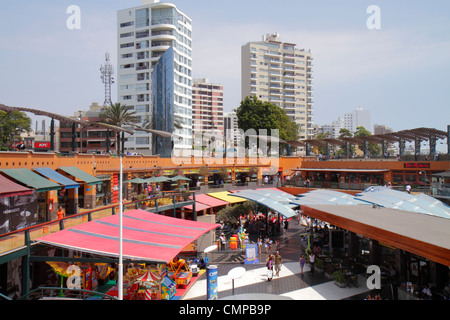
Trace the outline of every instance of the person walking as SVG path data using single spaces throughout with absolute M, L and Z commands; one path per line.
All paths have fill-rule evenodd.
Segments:
M 270 254 L 267 260 L 266 267 L 267 265 L 267 269 L 268 281 L 271 281 L 273 277 L 273 272 L 274 256 L 271 254 Z
M 223 232 L 220 237 L 220 240 L 221 250 L 224 251 L 226 247 L 226 238 Z
M 275 275 L 279 277 L 279 273 L 281 269 L 282 265 L 282 259 L 280 254 L 278 250 L 275 255 L 274 261 L 275 263 Z
M 284 223 L 284 228 L 286 235 L 288 232 L 289 223 L 288 220 L 285 220 Z
M 304 254 L 301 254 L 300 261 L 299 259 L 300 267 L 300 273 L 303 278 L 304 273 L 303 275 L 303 271 L 305 263 L 305 258 Z
M 261 255 L 262 251 L 262 238 L 263 237 L 259 236 L 257 241 L 258 249 L 258 250 Z
M 269 240 L 270 240 L 268 236 L 266 236 L 264 240 L 265 253 L 268 254 L 269 252 Z
M 314 270 L 315 260 L 315 256 L 314 252 L 311 252 L 309 256 L 309 260 L 311 272 L 311 275 L 314 275 Z

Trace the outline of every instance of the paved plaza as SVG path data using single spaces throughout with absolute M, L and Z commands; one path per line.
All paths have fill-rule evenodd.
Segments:
M 358 279 L 359 287 L 349 287 L 341 288 L 336 285 L 333 280 L 328 279 L 324 274 L 316 271 L 314 275 L 311 275 L 308 264 L 305 265 L 303 278 L 300 274 L 299 258 L 301 253 L 300 240 L 300 233 L 304 232 L 305 228 L 292 219 L 289 228 L 289 232 L 280 236 L 280 252 L 283 259 L 283 265 L 280 272 L 279 277 L 274 277 L 272 281 L 267 281 L 267 270 L 265 266 L 267 254 L 261 254 L 259 264 L 244 264 L 239 262 L 225 263 L 210 263 L 217 265 L 218 271 L 218 298 L 221 299 L 233 295 L 233 286 L 232 281 L 228 276 L 228 272 L 235 267 L 243 267 L 247 270 L 241 278 L 234 280 L 234 295 L 250 294 L 249 300 L 252 294 L 271 294 L 298 300 L 336 300 L 349 299 L 352 297 L 359 296 L 369 291 L 366 286 L 366 280 L 360 275 Z M 194 283 L 184 296 L 182 300 L 207 300 L 206 274 L 204 274 Z

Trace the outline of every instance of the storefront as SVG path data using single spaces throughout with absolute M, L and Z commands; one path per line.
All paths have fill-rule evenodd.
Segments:
M 58 198 L 57 191 L 61 189 L 62 186 L 49 180 L 34 172 L 28 169 L 2 169 L 1 172 L 14 181 L 27 187 L 35 190 L 37 195 L 37 200 L 38 206 L 37 210 L 38 214 L 38 221 L 41 222 L 50 221 L 56 219 L 57 215 L 56 213 L 58 209 Z
M 83 208 L 91 209 L 96 207 L 97 199 L 96 193 L 97 191 L 97 185 L 103 183 L 101 180 L 83 171 L 76 167 L 60 167 L 57 171 L 80 184 L 79 193 L 75 196 L 77 196 L 79 203 L 78 205 Z
M 295 169 L 292 171 L 301 173 L 301 181 L 305 181 L 309 180 L 309 187 L 320 188 L 347 189 L 351 190 L 354 189 L 362 190 L 371 185 L 383 185 L 388 178 L 389 169 L 347 169 L 303 168 L 301 169 Z
M 0 174 L 0 234 L 8 233 L 19 229 L 31 226 L 37 223 L 37 218 L 35 214 L 37 210 L 36 193 L 32 190 L 15 183 Z
M 360 272 L 364 273 L 368 266 L 373 265 L 380 267 L 382 284 L 393 285 L 395 289 L 398 289 L 399 299 L 416 298 L 422 298 L 420 292 L 426 285 L 430 287 L 435 298 L 439 299 L 444 287 L 450 282 L 450 220 L 431 215 L 385 208 L 374 208 L 370 206 L 309 205 L 302 207 L 303 213 L 308 216 L 344 229 L 347 235 L 345 247 L 349 248 L 344 256 L 352 258 L 352 264 L 360 267 Z

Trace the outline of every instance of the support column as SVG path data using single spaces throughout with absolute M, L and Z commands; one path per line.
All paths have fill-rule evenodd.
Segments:
M 399 155 L 402 156 L 404 154 L 405 150 L 405 140 L 401 138 L 399 140 Z
M 54 151 L 55 148 L 54 143 L 55 145 L 54 140 L 55 133 L 54 124 L 54 119 L 52 119 L 50 125 L 50 151 Z
M 78 212 L 78 188 L 70 188 L 72 189 L 67 189 L 67 196 L 68 198 L 66 210 L 66 215 L 70 215 L 77 214 Z
M 371 239 L 370 242 L 370 263 L 373 265 L 378 265 L 379 267 L 381 260 L 381 249 L 378 241 Z
M 108 128 L 107 132 L 106 141 L 106 153 L 109 154 L 110 150 L 110 132 Z
M 72 131 L 71 138 L 72 138 L 71 142 L 72 152 L 75 152 L 76 150 L 76 126 L 75 122 L 72 122 Z
M 347 159 L 349 158 L 349 154 L 350 150 L 349 149 L 349 144 L 347 140 L 345 143 L 345 158 Z
M 47 210 L 48 214 L 47 216 L 49 220 L 49 221 L 58 219 L 57 218 L 57 213 L 59 204 L 58 201 L 57 191 L 53 190 L 51 190 L 46 192 L 47 198 L 47 203 L 46 201 L 48 212 Z M 50 208 L 50 204 L 51 202 L 53 203 L 52 208 Z
M 448 125 L 447 128 L 447 154 L 450 155 L 450 125 Z
M 421 144 L 421 140 L 420 137 L 416 137 L 415 140 L 415 157 L 416 155 L 419 156 L 420 154 Z M 420 159 L 416 158 L 415 158 L 416 161 Z
M 90 185 L 85 184 L 83 185 L 84 191 L 84 208 L 87 209 L 94 209 L 96 206 L 96 186 L 94 185 L 88 186 Z
M 436 136 L 432 135 L 430 135 L 429 140 L 430 151 L 429 155 L 432 156 L 436 153 Z
M 364 140 L 363 145 L 363 149 L 365 159 L 368 155 L 368 144 L 367 140 Z

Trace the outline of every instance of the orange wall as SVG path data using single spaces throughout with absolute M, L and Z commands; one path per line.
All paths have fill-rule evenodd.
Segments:
M 407 169 L 403 167 L 404 162 L 400 161 L 384 160 L 344 160 L 320 161 L 297 157 L 282 157 L 274 159 L 243 158 L 225 159 L 220 158 L 204 159 L 199 160 L 192 158 L 177 158 L 173 162 L 171 158 L 159 158 L 159 156 L 141 156 L 123 156 L 123 163 L 124 172 L 137 171 L 138 173 L 140 168 L 148 170 L 157 167 L 163 168 L 188 167 L 199 167 L 208 164 L 209 167 L 214 168 L 225 166 L 231 167 L 236 166 L 249 166 L 268 167 L 271 165 L 276 166 L 283 170 L 283 174 L 292 173 L 289 169 L 306 168 L 341 169 L 377 169 L 400 170 L 409 170 L 416 171 L 419 169 Z M 29 151 L 27 152 L 0 152 L 0 169 L 11 168 L 26 168 L 31 169 L 35 167 L 49 167 L 53 169 L 66 166 L 75 166 L 91 175 L 105 174 L 118 171 L 120 166 L 120 162 L 119 158 L 108 155 L 77 154 L 73 156 L 69 157 L 58 156 L 54 153 L 35 153 Z M 430 168 L 426 171 L 445 171 L 450 170 L 450 161 L 420 161 L 420 163 L 430 163 Z
M 25 152 L 0 152 L 0 169 L 13 168 L 26 168 L 31 169 L 37 167 L 48 167 L 54 169 L 67 166 L 75 166 L 89 174 L 95 175 L 118 171 L 120 167 L 120 158 L 107 155 L 78 154 L 68 157 L 58 156 L 54 153 L 35 153 L 31 151 Z M 123 156 L 123 163 L 124 172 L 129 171 L 139 171 L 140 168 L 148 170 L 157 167 L 163 168 L 188 167 L 198 167 L 206 165 L 212 168 L 226 166 L 230 167 L 237 166 L 252 166 L 267 167 L 274 165 L 285 170 L 293 169 L 301 166 L 302 161 L 300 157 L 284 157 L 273 159 L 244 158 L 224 159 L 220 158 L 204 159 L 199 160 L 192 158 L 176 158 L 174 162 L 171 158 L 159 158 L 159 156 L 141 156 Z

